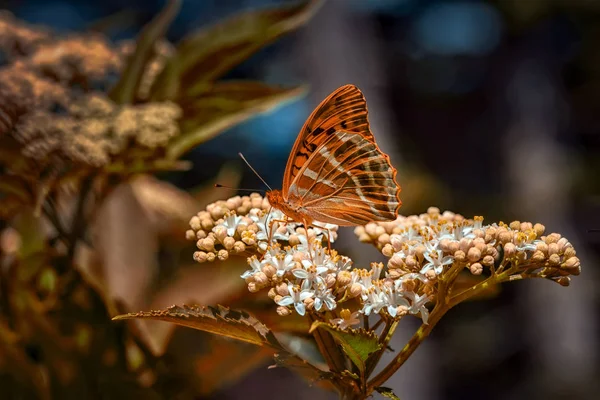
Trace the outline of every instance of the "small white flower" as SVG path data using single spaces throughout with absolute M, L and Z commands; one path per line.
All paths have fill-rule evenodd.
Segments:
M 302 260 L 302 265 L 305 269 L 295 269 L 292 274 L 297 278 L 304 280 L 302 286 L 305 287 L 310 287 L 324 284 L 324 277 L 329 268 L 321 266 L 315 267 L 310 261 L 306 260 Z
M 372 263 L 371 265 L 372 279 L 378 280 L 381 276 L 381 272 L 383 271 L 383 264 L 377 263 Z
M 339 256 L 335 265 L 335 270 L 339 272 L 339 271 L 343 271 L 350 270 L 353 264 L 353 262 L 349 257 L 343 256 Z
M 314 291 L 308 290 L 301 290 L 297 287 L 290 284 L 288 288 L 290 295 L 284 297 L 277 302 L 278 305 L 283 306 L 287 306 L 293 304 L 296 310 L 299 315 L 304 316 L 306 311 L 304 300 L 305 300 L 314 296 Z
M 443 250 L 435 250 L 424 254 L 425 258 L 428 262 L 421 268 L 420 273 L 423 274 L 432 269 L 433 269 L 436 275 L 440 275 L 443 272 L 444 266 L 451 264 L 454 260 L 452 256 L 443 256 Z
M 295 266 L 295 262 L 292 254 L 283 252 L 279 252 L 278 254 L 269 257 L 265 257 L 264 262 L 269 264 L 273 266 L 276 270 L 276 275 L 280 277 L 290 270 Z
M 333 310 L 336 308 L 337 304 L 333 295 L 331 289 L 322 290 L 323 288 L 318 289 L 315 294 L 314 308 L 319 312 L 324 305 L 326 310 Z
M 404 242 L 418 242 L 420 243 L 424 241 L 424 239 L 420 233 L 419 228 L 419 227 L 413 225 L 413 226 L 408 227 L 404 232 L 400 234 L 402 237 Z
M 284 233 L 278 232 L 278 228 L 281 223 L 277 222 L 273 223 L 274 220 L 285 220 L 285 215 L 280 211 L 276 209 L 273 209 L 269 212 L 264 212 L 263 216 L 257 217 L 255 216 L 252 218 L 258 226 L 259 230 L 256 234 L 258 241 L 268 241 L 270 233 L 271 237 L 272 241 L 282 240 L 287 241 L 289 238 L 289 229 Z
M 340 313 L 340 318 L 330 319 L 330 323 L 338 325 L 340 329 L 346 329 L 349 327 L 360 323 L 360 320 L 358 319 L 359 313 L 358 311 L 351 313 L 348 309 L 343 309 Z
M 242 279 L 246 279 L 254 275 L 254 274 L 262 271 L 262 265 L 261 263 L 256 256 L 252 256 L 247 259 L 248 263 L 248 264 L 251 268 L 251 269 L 245 272 L 241 276 Z
M 423 323 L 428 324 L 429 312 L 425 305 L 430 301 L 430 298 L 424 294 L 420 296 L 412 292 L 406 292 L 405 296 L 411 299 L 412 303 L 409 309 L 409 313 L 415 315 L 420 313 Z
M 227 235 L 233 237 L 236 231 L 238 224 L 244 219 L 240 216 L 238 216 L 234 213 L 231 214 L 224 219 L 224 222 L 216 226 L 221 226 L 225 227 L 227 231 Z
M 402 292 L 395 288 L 389 288 L 386 293 L 387 310 L 391 317 L 396 317 L 398 309 L 398 307 L 403 306 L 410 310 L 410 304 L 408 300 L 404 297 Z
M 364 315 L 369 315 L 373 312 L 374 313 L 379 313 L 381 309 L 387 305 L 385 295 L 378 286 L 371 286 L 370 289 L 363 293 L 362 297 L 364 301 L 364 305 L 361 311 Z
M 320 236 L 327 237 L 328 241 L 332 244 L 337 238 L 337 233 L 338 225 L 327 223 L 328 224 L 313 225 L 313 228 L 315 231 L 316 236 Z
M 473 233 L 474 227 L 470 226 L 458 225 L 456 226 L 452 223 L 446 223 L 442 228 L 438 236 L 439 241 L 446 239 L 457 242 L 464 238 L 467 239 L 475 239 L 475 234 Z

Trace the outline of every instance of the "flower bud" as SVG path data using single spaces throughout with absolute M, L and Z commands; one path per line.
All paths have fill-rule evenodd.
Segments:
M 190 220 L 189 224 L 193 231 L 197 231 L 201 229 L 202 229 L 201 222 L 200 218 L 197 216 L 193 216 Z
M 474 262 L 480 259 L 481 257 L 481 252 L 478 248 L 474 247 L 473 247 L 469 249 L 467 254 L 467 258 L 470 262 Z
M 405 267 L 405 263 L 401 254 L 397 253 L 390 258 L 388 265 L 391 268 L 401 268 Z
M 539 223 L 536 223 L 533 227 L 534 230 L 536 234 L 536 237 L 540 237 L 544 234 L 545 228 L 545 226 Z
M 216 238 L 221 242 L 227 237 L 227 229 L 223 226 L 218 226 L 213 229 L 213 232 Z
M 433 280 L 437 278 L 437 276 L 434 270 L 432 269 L 430 269 L 425 272 L 426 279 Z
M 389 269 L 387 273 L 390 279 L 395 280 L 401 277 L 404 273 L 399 269 L 393 268 L 395 269 Z
M 360 284 L 356 283 L 355 283 L 351 285 L 349 292 L 351 298 L 357 297 L 358 296 L 362 294 L 362 287 Z
M 514 256 L 515 255 L 517 250 L 515 244 L 510 242 L 504 245 L 504 254 L 505 258 L 509 258 Z
M 390 235 L 387 233 L 383 233 L 383 234 L 379 236 L 378 240 L 379 244 L 383 246 L 383 245 L 390 244 Z
M 470 272 L 474 275 L 481 275 L 481 274 L 483 271 L 483 266 L 479 263 L 474 263 L 469 266 L 469 268 Z
M 214 240 L 209 237 L 208 238 L 202 239 L 198 241 L 198 248 L 202 250 L 209 251 L 213 251 L 214 249 Z
M 513 233 L 510 231 L 504 230 L 498 234 L 498 240 L 503 244 L 507 244 L 511 242 L 513 238 Z
M 275 274 L 276 276 L 277 271 L 275 267 L 269 264 L 267 264 L 261 268 L 261 270 L 268 278 L 272 278 Z
M 336 275 L 332 273 L 328 274 L 327 274 L 325 278 L 325 283 L 328 288 L 329 288 L 333 287 L 336 283 Z
M 483 258 L 482 263 L 483 265 L 489 267 L 493 265 L 494 263 L 494 257 L 490 255 L 487 255 Z
M 234 238 L 230 237 L 225 237 L 223 241 L 223 246 L 229 251 L 233 249 L 236 241 L 235 240 Z
M 564 250 L 564 254 L 563 254 L 565 259 L 568 259 L 575 256 L 576 254 L 576 253 L 575 249 L 571 246 L 569 247 L 568 247 Z
M 394 249 L 392 245 L 388 243 L 384 245 L 381 252 L 386 257 L 392 257 L 392 256 L 394 253 Z
M 559 252 L 559 247 L 557 243 L 552 243 L 548 244 L 548 253 L 549 255 L 558 254 Z
M 314 299 L 311 297 L 307 298 L 303 301 L 303 302 L 308 310 L 310 310 L 314 308 Z
M 561 265 L 561 267 L 570 271 L 573 275 L 577 275 L 579 274 L 580 266 L 580 261 L 578 257 L 574 256 L 569 258 Z
M 542 263 L 544 262 L 546 258 L 545 254 L 541 251 L 540 250 L 536 250 L 532 256 L 531 258 L 534 262 L 538 263 Z
M 195 253 L 194 251 L 193 258 L 194 260 L 199 263 L 203 263 L 207 261 L 207 252 L 197 251 Z
M 227 250 L 223 249 L 222 249 L 218 251 L 218 258 L 220 261 L 224 261 L 228 259 L 229 255 L 229 253 Z
M 455 260 L 459 262 L 464 262 L 466 259 L 466 253 L 461 250 L 459 250 L 455 252 L 454 255 Z
M 288 308 L 284 306 L 278 306 L 276 311 L 279 316 L 287 316 L 291 314 L 291 310 Z
M 533 228 L 533 226 L 531 222 L 522 222 L 520 225 L 519 229 L 523 232 L 534 229 Z
M 553 266 L 556 266 L 560 264 L 560 256 L 557 254 L 551 254 L 548 258 L 548 263 Z
M 551 233 L 550 235 L 546 236 L 544 241 L 548 244 L 555 243 L 557 243 L 561 236 L 559 234 L 555 233 Z
M 201 225 L 203 230 L 208 231 L 212 230 L 212 229 L 214 226 L 214 224 L 212 220 L 208 219 L 204 219 L 202 220 L 201 221 Z

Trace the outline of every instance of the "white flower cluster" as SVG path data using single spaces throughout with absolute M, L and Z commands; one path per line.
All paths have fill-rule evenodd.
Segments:
M 492 274 L 496 274 L 511 266 L 520 266 L 510 271 L 516 279 L 533 276 L 550 279 L 562 285 L 569 285 L 569 276 L 579 274 L 580 264 L 570 243 L 558 234 L 544 235 L 544 225 L 515 221 L 508 225 L 503 223 L 484 225 L 482 216 L 469 220 L 459 215 L 432 207 L 424 214 L 398 217 L 395 221 L 372 223 L 354 228 L 359 240 L 377 246 L 388 260 L 386 272 L 382 263 L 372 263 L 370 269 L 353 268 L 351 258 L 340 255 L 330 247 L 337 237 L 337 225 L 325 225 L 306 229 L 294 222 L 282 222 L 287 219 L 282 212 L 271 207 L 266 198 L 256 194 L 213 203 L 192 218 L 187 236 L 192 240 L 196 240 L 199 250 L 193 257 L 200 262 L 226 259 L 229 254 L 250 254 L 248 261 L 250 269 L 242 275 L 252 293 L 268 288 L 270 298 L 279 306 L 277 312 L 281 315 L 288 315 L 294 310 L 304 316 L 308 310 L 321 313 L 332 311 L 332 322 L 342 329 L 359 323 L 359 316 L 384 313 L 396 319 L 408 314 L 419 315 L 426 324 L 429 316 L 426 304 L 436 298 L 441 277 L 453 267 L 452 280 L 464 269 L 478 276 L 485 270 Z M 340 306 L 348 301 L 347 308 Z
M 414 293 L 415 280 L 424 284 L 428 282 L 423 274 L 414 273 L 393 279 L 388 274 L 382 276 L 383 264 L 373 263 L 370 270 L 352 269 L 352 261 L 347 257 L 339 255 L 335 250 L 330 250 L 322 245 L 322 241 L 314 238 L 320 235 L 327 235 L 327 230 L 316 228 L 308 229 L 308 237 L 304 228 L 298 228 L 296 224 L 285 224 L 274 223 L 270 243 L 267 242 L 269 235 L 267 231 L 273 220 L 281 219 L 281 211 L 273 211 L 268 215 L 255 214 L 254 219 L 259 229 L 255 236 L 259 240 L 258 247 L 265 252 L 261 258 L 254 256 L 248 258 L 249 269 L 241 277 L 247 281 L 250 292 L 256 292 L 264 288 L 271 288 L 270 295 L 279 307 L 278 312 L 282 315 L 289 314 L 291 305 L 300 316 L 305 314 L 307 309 L 313 309 L 318 312 L 337 309 L 338 302 L 353 298 L 359 298 L 363 306 L 360 312 L 365 315 L 379 312 L 384 309 L 393 317 L 400 317 L 408 313 L 419 314 L 426 323 L 428 314 L 425 305 L 430 299 L 428 295 Z M 215 228 L 223 226 L 229 234 L 233 234 L 237 229 L 236 225 L 242 222 L 241 217 L 231 215 Z M 336 232 L 337 226 L 327 225 L 329 232 Z M 283 247 L 277 241 L 286 241 L 291 245 Z M 252 210 L 248 215 L 252 218 L 253 214 Z M 336 238 L 332 235 L 332 241 Z

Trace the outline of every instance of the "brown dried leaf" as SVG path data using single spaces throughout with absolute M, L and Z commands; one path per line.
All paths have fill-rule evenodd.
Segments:
M 164 310 L 133 313 L 117 316 L 112 320 L 137 319 L 145 319 L 165 321 L 249 343 L 261 346 L 268 346 L 280 351 L 285 351 L 273 334 L 267 327 L 255 318 L 243 311 L 231 310 L 222 306 L 213 307 L 209 306 L 184 306 L 172 306 Z

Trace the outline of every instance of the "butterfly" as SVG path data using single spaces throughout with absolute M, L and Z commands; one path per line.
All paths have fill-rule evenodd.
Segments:
M 287 162 L 283 180 L 282 190 L 271 190 L 265 193 L 270 205 L 282 211 L 289 219 L 303 224 L 307 228 L 316 222 L 347 226 L 363 225 L 369 222 L 395 220 L 402 202 L 399 197 L 401 189 L 396 180 L 396 170 L 390 163 L 390 158 L 378 148 L 369 126 L 366 101 L 361 91 L 354 85 L 346 85 L 334 91 L 316 108 L 305 123 L 296 140 Z

